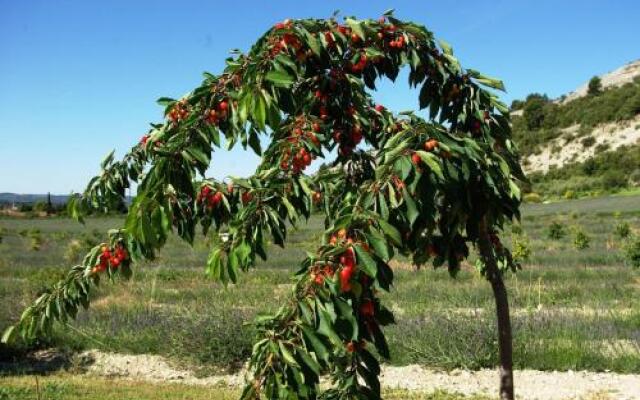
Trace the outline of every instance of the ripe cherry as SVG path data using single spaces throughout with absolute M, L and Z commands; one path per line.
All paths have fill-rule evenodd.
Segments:
M 312 197 L 312 199 L 315 204 L 319 204 L 321 202 L 322 198 L 322 194 L 319 192 L 313 192 Z
M 418 165 L 420 164 L 422 160 L 418 153 L 414 152 L 411 157 L 411 160 L 414 165 Z
M 381 112 L 385 110 L 385 107 L 382 105 L 378 104 L 375 106 L 375 110 L 378 112 Z
M 345 267 L 340 271 L 340 275 L 341 289 L 343 292 L 347 292 L 351 290 L 351 285 L 350 281 L 353 274 L 353 267 Z
M 313 131 L 317 133 L 321 131 L 321 125 L 319 123 L 315 122 L 312 125 L 312 127 Z
M 121 260 L 117 257 L 116 258 L 115 256 L 110 259 L 110 263 L 113 268 L 117 268 L 120 264 Z
M 369 300 L 366 300 L 365 302 L 361 304 L 360 309 L 360 314 L 364 317 L 373 317 L 375 311 L 374 309 L 374 305 L 373 301 Z
M 429 140 L 425 142 L 424 147 L 426 151 L 432 151 L 438 147 L 438 141 L 435 139 L 429 139 Z
M 360 42 L 361 38 L 355 33 L 354 32 L 351 36 L 351 39 L 353 43 L 357 43 Z
M 225 111 L 228 109 L 228 103 L 227 101 L 223 101 L 219 103 L 218 108 L 219 110 L 224 112 Z

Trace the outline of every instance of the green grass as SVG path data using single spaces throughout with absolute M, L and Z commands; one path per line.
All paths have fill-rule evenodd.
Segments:
M 75 400 L 79 398 L 86 400 L 102 400 L 106 399 L 137 400 L 229 400 L 238 398 L 240 392 L 237 388 L 192 386 L 176 383 L 155 384 L 146 382 L 62 374 L 58 375 L 40 377 L 32 376 L 10 377 L 0 378 L 0 400 Z M 409 392 L 401 390 L 387 390 L 383 392 L 383 398 L 393 400 L 490 400 L 488 396 L 465 396 L 442 392 L 429 393 Z
M 624 265 L 620 252 L 623 241 L 612 234 L 619 221 L 627 221 L 636 233 L 640 227 L 640 203 L 637 197 L 616 197 L 524 206 L 522 228 L 530 240 L 534 255 L 521 272 L 507 276 L 514 328 L 514 359 L 516 367 L 548 370 L 589 369 L 639 373 L 640 367 L 640 273 Z M 74 350 L 93 348 L 116 352 L 160 354 L 203 373 L 236 370 L 249 356 L 255 332 L 250 322 L 259 313 L 273 311 L 288 294 L 292 274 L 306 251 L 314 248 L 323 222 L 316 217 L 292 234 L 287 249 L 271 248 L 270 259 L 249 273 L 241 275 L 239 283 L 226 288 L 203 277 L 207 246 L 202 239 L 192 248 L 174 239 L 170 240 L 155 264 L 140 264 L 130 282 L 103 285 L 96 293 L 90 311 L 81 313 L 70 329 L 58 329 L 50 343 L 39 343 Z M 398 324 L 387 328 L 392 357 L 389 363 L 400 365 L 414 363 L 446 369 L 493 367 L 497 362 L 497 355 L 493 298 L 489 286 L 469 265 L 454 280 L 445 271 L 425 268 L 417 272 L 398 268 L 394 289 L 382 298 L 395 312 Z M 0 219 L 4 239 L 0 246 L 0 296 L 5 306 L 0 308 L 0 330 L 15 321 L 24 307 L 65 271 L 67 262 L 61 259 L 69 242 L 121 222 L 113 219 L 90 219 L 86 228 L 64 219 L 38 220 Z M 574 250 L 572 228 L 578 226 L 591 237 L 591 247 L 581 251 Z M 560 240 L 547 239 L 546 230 L 551 221 L 560 221 L 569 234 Z M 30 229 L 39 229 L 44 240 L 40 251 L 29 249 L 29 237 L 19 233 Z M 23 349 L 0 347 L 0 358 L 19 357 Z M 503 240 L 510 243 L 509 233 Z

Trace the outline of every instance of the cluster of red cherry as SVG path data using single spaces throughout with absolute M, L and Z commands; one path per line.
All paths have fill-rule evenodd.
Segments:
M 170 120 L 175 123 L 185 119 L 189 114 L 187 107 L 187 103 L 184 99 L 177 102 L 171 110 L 168 115 Z
M 98 259 L 98 264 L 93 267 L 91 272 L 94 274 L 105 271 L 109 266 L 114 269 L 116 269 L 120 266 L 122 262 L 129 260 L 129 255 L 126 249 L 120 244 L 113 249 L 105 245 L 101 249 L 101 253 Z
M 210 209 L 216 208 L 222 200 L 223 196 L 222 192 L 218 191 L 213 191 L 211 187 L 207 186 L 203 186 L 200 192 L 197 197 L 197 202 L 203 203 Z
M 321 145 L 316 133 L 321 131 L 321 125 L 317 122 L 309 124 L 302 119 L 297 119 L 295 127 L 287 140 L 280 163 L 280 168 L 284 171 L 291 169 L 295 174 L 299 173 L 312 163 L 315 157 L 304 145 L 304 141 L 307 140 L 317 147 Z
M 227 117 L 227 113 L 229 105 L 227 101 L 223 100 L 215 107 L 206 111 L 205 116 L 205 121 L 209 124 L 214 125 L 218 125 L 219 122 Z

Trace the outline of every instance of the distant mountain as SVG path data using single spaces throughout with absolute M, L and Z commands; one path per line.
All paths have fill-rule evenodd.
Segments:
M 47 201 L 47 194 L 20 194 L 5 192 L 0 193 L 0 203 L 11 204 L 34 203 L 40 201 Z M 51 194 L 51 200 L 52 204 L 63 204 L 67 202 L 69 198 L 69 195 L 55 195 Z

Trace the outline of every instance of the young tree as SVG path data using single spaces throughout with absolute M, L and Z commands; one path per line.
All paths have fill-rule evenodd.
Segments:
M 391 289 L 394 273 L 387 263 L 397 252 L 411 257 L 414 264 L 446 265 L 453 275 L 474 245 L 480 251 L 479 268 L 491 284 L 496 301 L 500 355 L 500 397 L 513 400 L 511 329 L 503 272 L 518 268 L 498 236 L 505 222 L 519 217 L 520 194 L 515 180 L 524 179 L 511 136 L 508 108 L 486 87 L 503 90 L 502 83 L 471 69 L 463 69 L 446 42 L 436 42 L 432 33 L 416 23 L 401 21 L 389 14 L 379 20 L 288 20 L 277 24 L 260 38 L 247 54 L 236 54 L 221 75 L 206 74 L 202 85 L 179 100 L 163 98 L 158 101 L 166 107 L 166 121 L 155 125 L 121 161 L 114 161 L 112 152 L 102 163 L 102 173 L 91 181 L 84 193 L 73 198 L 68 209 L 77 219 L 90 210 L 107 210 L 122 199 L 132 181 L 139 186 L 123 228 L 109 231 L 108 241 L 92 249 L 80 265 L 26 309 L 17 325 L 5 332 L 4 341 L 18 334 L 25 338 L 48 334 L 55 320 L 64 321 L 88 305 L 90 290 L 104 278 L 129 277 L 135 262 L 153 257 L 172 231 L 188 242 L 193 242 L 197 225 L 216 238 L 207 262 L 207 274 L 224 282 L 236 282 L 239 270 L 252 268 L 257 257 L 266 259 L 265 239 L 285 245 L 288 226 L 309 217 L 315 201 L 326 215 L 326 232 L 316 252 L 302 260 L 290 300 L 274 315 L 257 320 L 261 338 L 255 344 L 249 366 L 254 376 L 243 392 L 242 398 L 371 399 L 380 398 L 379 363 L 367 346 L 370 342 L 382 357 L 390 356 L 382 328 L 395 319 L 378 297 L 378 291 Z M 419 106 L 430 110 L 428 122 L 412 112 L 395 115 L 372 101 L 370 93 L 379 77 L 395 80 L 401 68 L 409 68 L 409 84 L 420 87 Z M 238 143 L 263 156 L 254 176 L 225 183 L 204 177 L 214 150 L 221 145 L 221 134 L 230 147 Z M 312 160 L 337 147 L 338 159 L 311 177 L 302 173 Z M 321 393 L 319 375 L 329 373 L 333 384 Z M 267 148 L 261 149 L 260 135 L 268 135 Z

